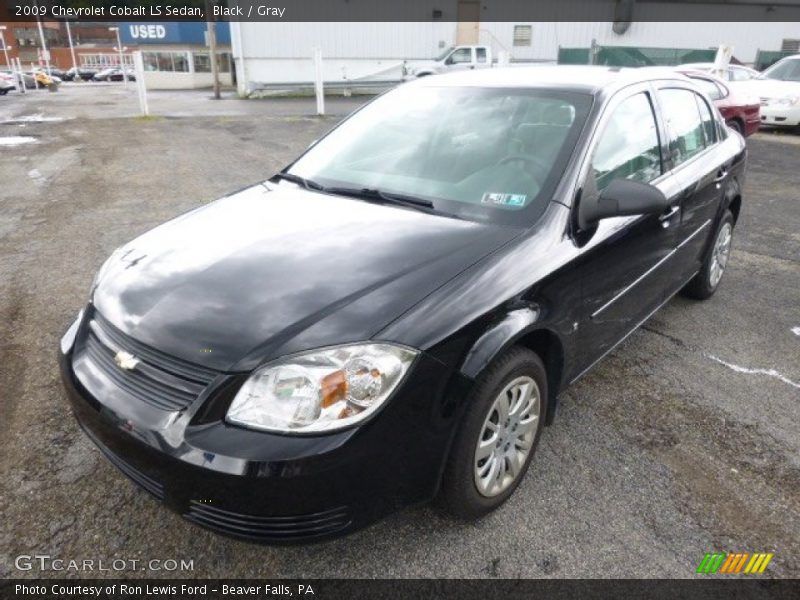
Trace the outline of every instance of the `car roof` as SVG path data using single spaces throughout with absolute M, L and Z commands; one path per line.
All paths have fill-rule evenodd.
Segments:
M 686 77 L 669 67 L 646 67 L 636 68 L 593 66 L 551 65 L 504 67 L 461 71 L 424 77 L 413 81 L 408 85 L 423 87 L 438 87 L 442 86 L 548 88 L 553 88 L 595 94 L 610 88 L 616 89 L 641 82 L 664 79 L 687 81 Z

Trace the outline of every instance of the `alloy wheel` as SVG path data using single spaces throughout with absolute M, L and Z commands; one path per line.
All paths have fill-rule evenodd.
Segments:
M 709 273 L 709 282 L 712 288 L 716 288 L 722 276 L 727 264 L 731 248 L 732 234 L 732 228 L 730 223 L 726 222 L 720 230 L 712 251 L 711 262 Z
M 474 478 L 477 489 L 482 496 L 489 497 L 497 496 L 507 489 L 520 475 L 533 446 L 538 427 L 541 403 L 540 392 L 537 384 L 530 376 L 520 376 L 508 383 L 496 398 L 488 412 L 476 447 L 474 461 Z

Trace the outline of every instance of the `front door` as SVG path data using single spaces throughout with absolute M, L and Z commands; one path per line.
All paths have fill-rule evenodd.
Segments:
M 662 215 L 647 215 L 602 219 L 584 247 L 579 262 L 582 279 L 583 314 L 580 326 L 581 366 L 586 369 L 609 351 L 659 307 L 664 301 L 670 263 L 675 247 L 675 228 L 680 219 L 679 198 L 680 188 L 674 177 L 664 172 L 662 160 L 662 144 L 655 118 L 652 88 L 643 85 L 637 91 L 613 100 L 608 107 L 599 127 L 600 133 L 590 154 L 590 170 L 586 177 L 594 177 L 599 193 L 614 179 L 626 178 L 649 183 L 658 187 L 670 199 L 673 206 Z

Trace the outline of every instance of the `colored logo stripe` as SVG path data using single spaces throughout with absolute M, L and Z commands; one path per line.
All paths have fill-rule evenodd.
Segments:
M 764 572 L 774 555 L 773 553 L 730 553 L 716 552 L 718 553 L 706 553 L 696 572 L 704 574 L 713 574 L 718 572 L 724 574 L 737 574 L 741 573 L 750 574 L 759 574 Z
M 759 554 L 754 554 L 744 571 L 746 573 L 763 573 L 774 555 L 771 553 L 761 553 Z
M 706 553 L 696 572 L 710 574 L 716 573 L 726 556 L 726 553 Z

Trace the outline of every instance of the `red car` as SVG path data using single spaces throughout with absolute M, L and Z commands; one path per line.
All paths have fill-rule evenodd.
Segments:
M 725 120 L 727 125 L 746 137 L 750 136 L 758 130 L 761 122 L 760 115 L 760 100 L 755 96 L 751 96 L 739 90 L 708 73 L 694 70 L 679 70 L 681 73 L 694 80 L 701 89 L 706 92 Z

